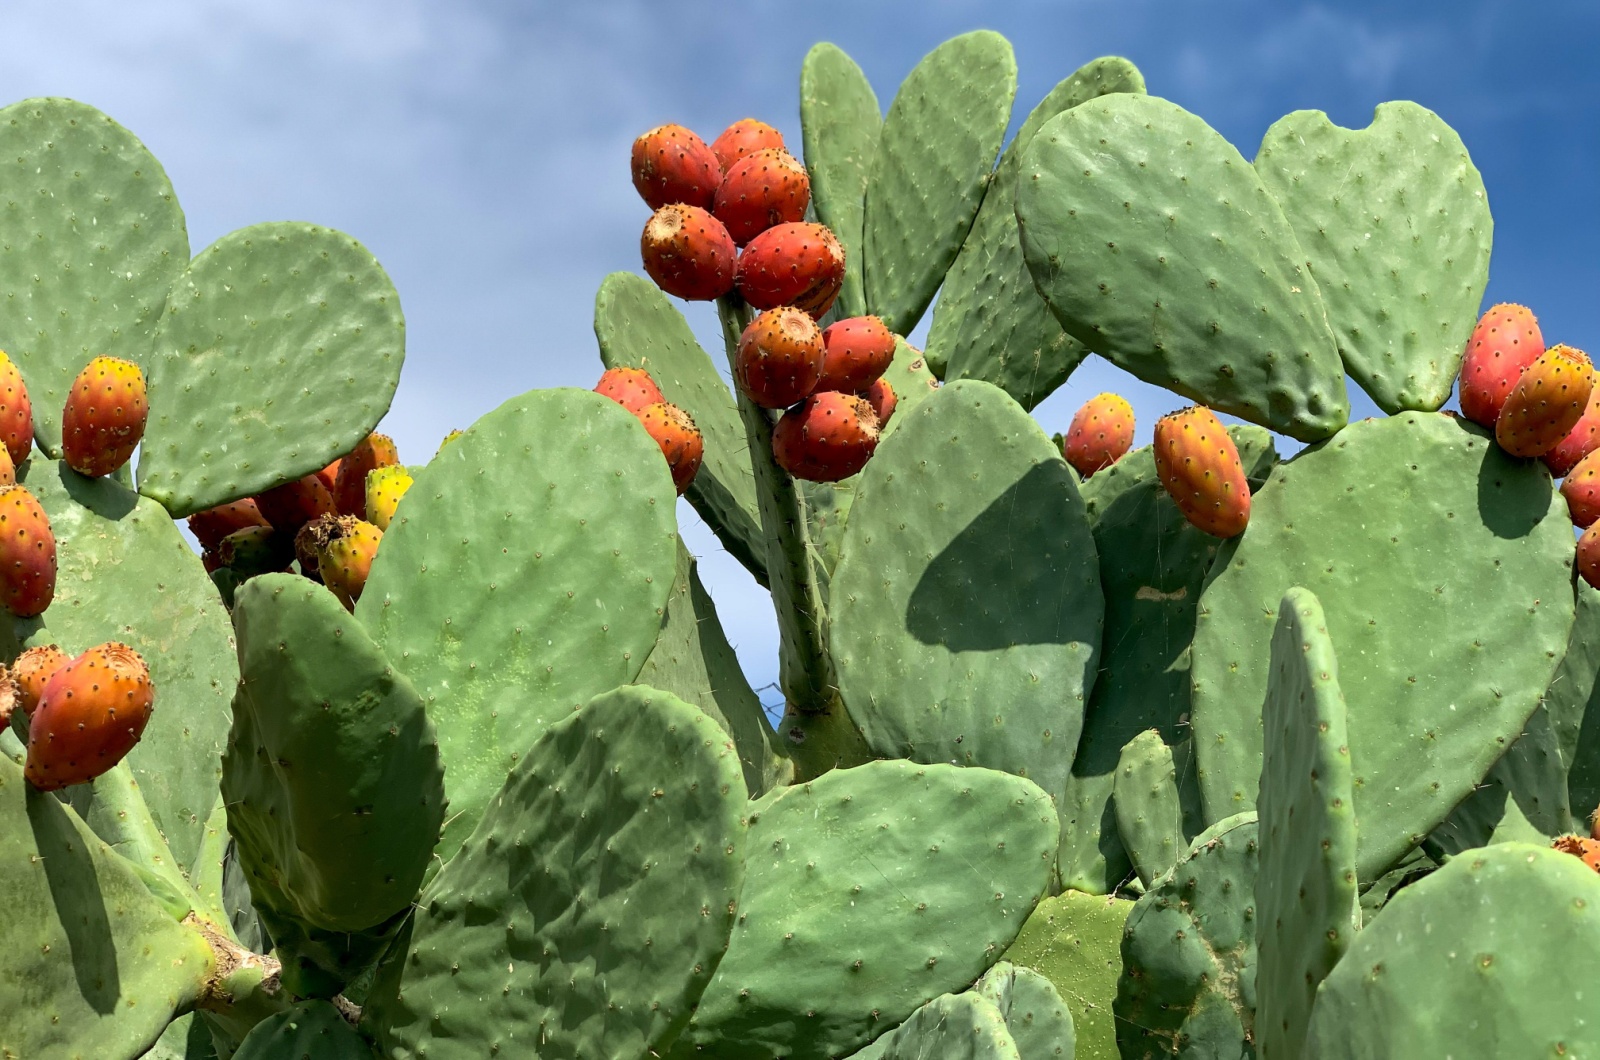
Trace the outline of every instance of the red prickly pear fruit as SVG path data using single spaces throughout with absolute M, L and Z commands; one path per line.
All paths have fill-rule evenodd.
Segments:
M 1591 587 L 1600 589 L 1600 521 L 1595 521 L 1585 530 L 1578 540 L 1576 548 L 1576 560 L 1579 573 Z
M 772 149 L 785 149 L 785 144 L 782 135 L 771 126 L 752 118 L 745 118 L 734 123 L 717 136 L 710 147 L 725 173 L 733 168 L 736 163 L 745 157 L 758 151 Z
M 382 531 L 372 524 L 350 516 L 320 518 L 315 526 L 320 526 L 323 532 L 318 535 L 316 558 L 320 579 L 348 609 L 352 611 L 362 592 L 382 539 Z
M 647 222 L 641 237 L 641 253 L 644 266 L 651 279 L 665 292 L 686 300 L 712 300 L 733 290 L 737 260 L 737 248 L 722 222 L 701 207 L 670 203 L 658 209 Z
M 735 355 L 734 374 L 737 384 L 754 403 L 764 408 L 781 409 L 796 404 L 814 391 L 822 374 L 825 350 L 821 331 L 809 314 L 790 307 L 768 309 L 756 317 L 742 333 Z
M 1549 348 L 1519 376 L 1504 404 L 1495 425 L 1496 442 L 1507 452 L 1518 457 L 1535 457 L 1555 448 L 1577 424 L 1588 404 L 1593 387 L 1593 373 L 1588 357 L 1580 350 L 1560 344 Z
M 1600 447 L 1600 385 L 1592 388 L 1584 413 L 1568 434 L 1552 449 L 1540 457 L 1555 478 L 1564 477 L 1588 455 Z
M 1084 477 L 1110 466 L 1127 453 L 1132 443 L 1135 426 L 1134 410 L 1125 399 L 1113 393 L 1102 393 L 1090 399 L 1075 413 L 1064 442 L 1064 454 L 1068 463 Z
M 6 354 L 0 351 L 0 442 L 9 453 L 13 466 L 19 465 L 28 458 L 32 448 L 34 434 L 31 401 L 18 368 Z
M 1245 531 L 1252 505 L 1249 487 L 1235 444 L 1213 412 L 1204 406 L 1196 406 L 1165 416 L 1156 424 L 1153 451 L 1159 480 L 1186 519 L 1199 529 L 1218 538 L 1231 538 Z
M 696 134 L 681 125 L 667 124 L 648 130 L 632 143 L 631 168 L 633 185 L 652 211 L 675 202 L 710 210 L 724 170 L 716 155 Z
M 337 480 L 332 492 L 335 506 L 340 514 L 363 518 L 366 512 L 366 484 L 368 473 L 377 468 L 399 465 L 397 449 L 392 439 L 384 434 L 372 433 L 341 460 Z
M 1460 372 L 1459 401 L 1463 415 L 1482 426 L 1493 429 L 1507 399 L 1521 373 L 1545 352 L 1544 342 L 1536 318 L 1526 307 L 1514 304 L 1497 304 L 1483 314 L 1468 341 Z
M 10 675 L 17 687 L 19 704 L 29 718 L 35 711 L 46 684 L 55 673 L 70 662 L 71 658 L 55 644 L 27 649 L 21 653 L 10 668 Z
M 253 498 L 260 514 L 266 523 L 292 538 L 303 526 L 322 515 L 336 512 L 332 493 L 314 473 L 269 489 Z
M 253 526 L 266 526 L 267 522 L 252 499 L 245 498 L 196 513 L 188 517 L 187 525 L 204 550 L 216 550 L 224 537 L 238 530 Z
M 45 611 L 53 599 L 57 573 L 56 544 L 48 517 L 33 495 L 22 486 L 0 486 L 0 595 L 7 610 L 18 617 L 33 617 Z
M 736 283 L 745 301 L 759 311 L 781 306 L 794 306 L 819 319 L 826 314 L 837 297 L 845 276 L 845 252 L 841 243 L 827 227 L 817 223 L 798 222 L 778 225 L 768 229 L 750 242 L 738 259 Z
M 223 539 L 216 552 L 221 565 L 231 568 L 241 581 L 265 573 L 286 572 L 295 557 L 292 539 L 269 526 L 250 526 L 234 532 Z
M 837 482 L 859 472 L 873 454 L 879 441 L 880 423 L 870 403 L 856 395 L 830 391 L 813 394 L 801 405 L 784 413 L 772 431 L 773 456 L 778 465 L 795 477 L 815 482 Z
M 331 493 L 335 490 L 337 482 L 339 468 L 343 458 L 337 458 L 315 473 Z
M 778 224 L 803 221 L 811 194 L 809 175 L 804 166 L 784 149 L 770 149 L 755 152 L 742 158 L 729 169 L 717 191 L 712 212 L 725 226 L 737 245 L 743 246 L 760 233 Z
M 665 397 L 651 376 L 644 369 L 629 367 L 613 367 L 604 372 L 594 390 L 598 393 L 617 402 L 630 412 L 637 415 L 647 406 L 665 401 Z
M 822 331 L 825 352 L 822 377 L 817 386 L 818 391 L 864 392 L 886 371 L 892 362 L 895 350 L 895 336 L 877 316 L 865 316 L 838 320 Z
M 49 677 L 30 720 L 25 776 L 36 789 L 49 791 L 95 779 L 115 766 L 137 744 L 152 713 L 154 691 L 147 666 L 139 654 L 126 644 L 109 642 L 89 649 Z
M 125 464 L 143 437 L 148 411 L 145 379 L 139 367 L 131 362 L 106 356 L 93 358 L 77 376 L 70 389 L 64 410 L 62 426 L 62 445 L 65 462 L 74 470 L 88 477 L 101 477 L 112 473 Z
M 897 397 L 891 385 L 886 379 L 879 378 L 861 395 L 872 408 L 878 420 L 880 430 L 887 426 L 897 404 Z
M 659 445 L 668 464 L 677 493 L 681 495 L 694 479 L 702 463 L 704 452 L 704 441 L 700 430 L 687 412 L 670 403 L 661 402 L 648 406 L 637 415 L 648 433 Z
M 1572 521 L 1578 528 L 1587 528 L 1600 519 L 1600 451 L 1585 457 L 1567 474 L 1559 490 L 1568 504 Z

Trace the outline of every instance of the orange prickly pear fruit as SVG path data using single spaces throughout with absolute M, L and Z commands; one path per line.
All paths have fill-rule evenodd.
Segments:
M 861 395 L 871 406 L 878 420 L 880 430 L 888 424 L 897 404 L 897 397 L 891 385 L 886 379 L 879 378 Z
M 736 244 L 742 246 L 764 231 L 778 224 L 797 222 L 804 220 L 811 193 L 809 176 L 804 166 L 782 148 L 757 151 L 747 155 L 730 167 L 717 191 L 712 212 L 724 225 Z
M 664 402 L 665 398 L 658 386 L 648 372 L 643 369 L 631 367 L 615 367 L 604 371 L 594 391 L 615 401 L 635 415 L 649 405 Z
M 147 666 L 138 653 L 125 644 L 109 642 L 89 649 L 49 677 L 30 720 L 25 776 L 36 789 L 53 790 L 94 779 L 114 767 L 137 744 L 151 715 L 154 691 Z
M 795 477 L 816 482 L 836 482 L 859 472 L 874 452 L 879 439 L 880 423 L 869 402 L 856 395 L 827 391 L 814 394 L 798 407 L 785 412 L 773 429 L 772 440 L 774 458 L 780 467 Z
M 1542 455 L 1541 459 L 1557 479 L 1569 474 L 1583 459 L 1600 446 L 1600 385 L 1592 388 L 1585 410 L 1576 424 L 1555 447 Z
M 1600 453 L 1591 453 L 1580 461 L 1566 476 L 1562 483 L 1560 490 L 1568 505 L 1573 524 L 1580 528 L 1587 528 L 1600 518 Z
M 1221 538 L 1235 537 L 1247 528 L 1252 497 L 1236 446 L 1212 410 L 1203 406 L 1196 406 L 1165 416 L 1156 424 L 1153 453 L 1159 480 L 1187 520 L 1202 531 Z
M 14 466 L 19 465 L 28 458 L 32 448 L 34 434 L 31 401 L 18 368 L 6 354 L 0 351 L 0 442 L 7 451 Z
M 7 610 L 18 617 L 32 617 L 42 613 L 52 601 L 56 582 L 57 568 L 56 544 L 48 517 L 33 495 L 21 485 L 0 486 L 0 595 Z
M 203 549 L 213 551 L 217 549 L 223 538 L 236 531 L 252 526 L 266 526 L 267 522 L 252 499 L 245 498 L 208 509 L 189 516 L 187 522 L 189 528 Z
M 1064 441 L 1064 455 L 1068 463 L 1084 477 L 1110 466 L 1127 453 L 1132 443 L 1135 425 L 1132 406 L 1117 394 L 1103 393 L 1090 399 L 1075 413 Z
M 389 466 L 375 469 L 369 473 L 366 494 L 367 511 L 366 520 L 384 531 L 388 529 L 398 503 L 413 483 L 413 478 L 402 466 Z
M 736 350 L 733 367 L 736 383 L 754 403 L 764 408 L 779 409 L 794 405 L 813 392 L 822 376 L 825 354 L 822 332 L 808 314 L 792 307 L 779 307 L 762 312 L 744 329 Z
M 332 493 L 314 473 L 269 489 L 253 498 L 259 512 L 266 523 L 292 538 L 306 524 L 324 514 L 334 513 L 336 509 Z
M 831 308 L 842 286 L 845 273 L 845 252 L 842 244 L 828 228 L 817 223 L 797 222 L 776 225 L 757 236 L 745 248 L 737 262 L 736 284 L 746 303 L 760 311 L 786 305 L 796 307 L 819 319 Z
M 1576 563 L 1579 573 L 1590 586 L 1600 590 L 1600 520 L 1591 523 L 1579 538 L 1576 547 Z
M 339 468 L 342 462 L 342 458 L 337 458 L 315 473 L 331 493 L 335 490 Z
M 1545 351 L 1544 342 L 1535 317 L 1526 307 L 1514 304 L 1498 304 L 1484 313 L 1469 339 L 1462 363 L 1459 384 L 1459 400 L 1463 415 L 1482 426 L 1493 429 L 1504 404 L 1521 373 Z
M 1600 872 L 1600 842 L 1592 838 L 1573 835 L 1563 835 L 1555 838 L 1551 843 L 1553 849 L 1579 857 L 1590 869 Z
M 681 125 L 667 124 L 652 129 L 636 138 L 631 149 L 631 173 L 634 186 L 649 207 L 654 211 L 673 202 L 710 209 L 723 175 L 723 168 L 716 155 L 696 134 Z
M 712 141 L 711 148 L 724 173 L 733 168 L 736 163 L 745 157 L 758 151 L 770 149 L 786 149 L 782 134 L 771 126 L 752 118 L 746 118 L 733 123 Z
M 366 513 L 366 499 L 365 492 L 367 476 L 374 468 L 398 465 L 399 461 L 395 442 L 385 434 L 372 433 L 340 461 L 339 472 L 333 492 L 335 506 L 339 513 L 360 518 Z
M 19 702 L 25 714 L 30 717 L 34 713 L 45 686 L 55 673 L 72 659 L 55 644 L 27 649 L 21 653 L 10 668 L 10 674 L 17 687 Z
M 700 468 L 704 453 L 703 436 L 694 421 L 686 412 L 674 405 L 663 402 L 650 405 L 639 413 L 638 417 L 647 431 L 660 447 L 668 463 L 677 493 L 681 495 L 692 481 Z
M 892 362 L 896 343 L 895 336 L 877 316 L 865 316 L 838 320 L 823 330 L 822 337 L 825 350 L 822 376 L 817 385 L 816 390 L 860 393 L 867 391 L 887 370 Z
M 734 285 L 738 252 L 733 239 L 721 221 L 703 208 L 681 204 L 669 204 L 658 209 L 646 223 L 640 243 L 642 261 L 648 275 L 664 292 L 686 300 L 712 300 L 730 292 Z
M 1593 373 L 1588 357 L 1580 350 L 1563 344 L 1549 348 L 1519 376 L 1504 404 L 1495 425 L 1496 440 L 1504 451 L 1519 457 L 1535 457 L 1555 448 L 1577 424 L 1587 406 L 1593 387 Z
M 317 564 L 321 580 L 349 610 L 353 610 L 361 594 L 381 542 L 382 531 L 371 523 L 348 516 L 337 516 L 318 521 L 326 525 L 317 550 Z
M 74 470 L 91 478 L 109 475 L 125 464 L 142 438 L 146 425 L 148 410 L 145 379 L 139 367 L 131 362 L 101 355 L 93 359 L 79 374 L 71 386 L 63 413 L 62 444 L 65 462 Z

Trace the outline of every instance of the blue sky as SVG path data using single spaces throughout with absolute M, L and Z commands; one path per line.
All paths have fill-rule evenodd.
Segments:
M 641 130 L 673 120 L 711 137 L 732 120 L 753 115 L 780 127 L 798 150 L 797 90 L 800 62 L 811 42 L 832 39 L 861 63 L 885 107 L 916 60 L 946 38 L 977 27 L 999 30 L 1015 44 L 1020 74 L 1016 122 L 1063 76 L 1097 55 L 1125 54 L 1142 68 L 1151 90 L 1201 115 L 1250 157 L 1271 121 L 1296 108 L 1322 109 L 1343 126 L 1365 126 L 1379 101 L 1410 98 L 1438 112 L 1459 132 L 1484 176 L 1496 224 L 1488 301 L 1521 301 L 1535 308 L 1547 337 L 1600 353 L 1600 7 L 1591 1 L 1327 3 L 1164 0 L 1094 2 L 746 3 L 331 0 L 57 2 L 8 5 L 0 49 L 0 98 L 65 95 L 96 105 L 137 133 L 164 163 L 184 205 L 195 251 L 230 230 L 262 220 L 295 219 L 336 226 L 366 242 L 394 276 L 408 321 L 408 355 L 399 395 L 385 424 L 408 461 L 425 460 L 443 435 L 529 387 L 592 385 L 600 370 L 590 324 L 593 292 L 607 271 L 638 268 L 637 236 L 648 214 L 628 183 L 628 145 Z M 684 528 L 754 685 L 776 676 L 776 635 L 767 599 L 683 506 Z M 1184 402 L 1091 359 L 1037 415 L 1057 431 L 1086 397 L 1113 388 L 1134 401 L 1143 445 L 1156 417 Z M 707 343 L 716 337 L 708 306 L 689 310 Z M 1354 393 L 1357 416 L 1372 407 Z

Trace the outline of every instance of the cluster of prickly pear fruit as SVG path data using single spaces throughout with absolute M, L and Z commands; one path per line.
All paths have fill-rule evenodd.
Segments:
M 681 495 L 693 481 L 702 463 L 704 451 L 704 439 L 694 421 L 684 410 L 666 401 L 659 387 L 644 369 L 619 367 L 606 370 L 595 388 L 596 392 L 617 402 L 634 415 L 660 448 L 668 464 L 677 493 Z

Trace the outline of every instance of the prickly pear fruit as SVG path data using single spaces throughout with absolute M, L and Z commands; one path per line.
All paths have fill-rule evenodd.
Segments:
M 368 474 L 375 468 L 399 465 L 397 449 L 392 439 L 384 434 L 372 433 L 341 460 L 333 497 L 336 509 L 342 514 L 362 518 L 366 511 L 366 483 Z
M 1544 352 L 1544 342 L 1535 317 L 1526 307 L 1514 304 L 1497 304 L 1484 313 L 1469 339 L 1460 371 L 1459 400 L 1463 415 L 1482 426 L 1492 429 L 1520 374 Z
M 15 467 L 5 447 L 0 445 L 0 485 L 12 485 L 16 483 Z
M 1579 857 L 1590 869 L 1600 872 L 1600 843 L 1592 838 L 1573 835 L 1561 835 L 1550 842 L 1553 849 Z
M 822 377 L 815 389 L 847 392 L 864 392 L 890 367 L 895 351 L 895 336 L 877 316 L 864 316 L 838 320 L 822 331 L 825 352 Z
M 343 458 L 337 458 L 315 473 L 331 493 L 335 491 L 337 483 L 338 473 Z
M 1548 348 L 1517 380 L 1505 402 L 1495 426 L 1496 442 L 1507 452 L 1520 457 L 1536 457 L 1552 449 L 1575 427 L 1587 406 L 1593 387 L 1593 373 L 1588 357 L 1581 351 L 1564 344 Z
M 1576 563 L 1579 573 L 1590 586 L 1600 590 L 1600 519 L 1590 524 L 1578 540 L 1576 548 Z
M 647 222 L 641 237 L 641 253 L 644 266 L 651 279 L 665 292 L 687 300 L 713 300 L 733 289 L 738 249 L 722 222 L 700 207 L 671 203 L 658 209 Z
M 322 515 L 334 513 L 336 509 L 331 491 L 323 483 L 317 474 L 313 473 L 269 489 L 253 499 L 262 518 L 270 525 L 292 538 L 302 526 Z
M 226 535 L 251 526 L 266 526 L 267 522 L 252 499 L 245 498 L 196 513 L 188 517 L 187 525 L 204 550 L 216 550 Z
M 647 431 L 660 447 L 667 461 L 677 493 L 681 495 L 692 481 L 700 468 L 704 453 L 704 442 L 701 432 L 689 414 L 672 404 L 661 402 L 649 406 L 639 413 L 638 417 Z
M 1590 453 L 1600 447 L 1600 385 L 1592 389 L 1584 412 L 1576 424 L 1554 448 L 1542 455 L 1541 459 L 1557 479 L 1570 473 L 1574 467 Z
M 737 245 L 743 246 L 757 235 L 775 225 L 803 220 L 810 200 L 810 179 L 805 167 L 782 148 L 757 151 L 742 158 L 729 169 L 717 191 L 712 212 L 725 226 Z
M 139 367 L 131 362 L 106 356 L 93 358 L 77 376 L 68 394 L 62 421 L 62 445 L 65 462 L 74 470 L 91 478 L 109 475 L 126 463 L 141 439 L 146 425 L 148 410 L 145 379 Z
M 1252 498 L 1236 446 L 1213 412 L 1204 406 L 1196 406 L 1165 416 L 1156 424 L 1153 451 L 1159 480 L 1187 520 L 1202 531 L 1221 538 L 1231 538 L 1245 531 L 1249 518 Z
M 668 124 L 651 129 L 637 138 L 632 144 L 631 165 L 633 185 L 652 211 L 672 203 L 679 203 L 710 209 L 724 170 L 713 151 L 695 133 L 680 125 Z
M 379 467 L 369 473 L 366 490 L 367 520 L 381 530 L 387 530 L 400 500 L 413 483 L 413 478 L 402 466 Z
M 292 537 L 269 526 L 250 526 L 234 532 L 223 539 L 217 550 L 221 564 L 232 569 L 240 582 L 260 574 L 287 571 L 295 556 Z
M 878 419 L 880 430 L 887 426 L 897 404 L 897 398 L 891 385 L 886 379 L 880 378 L 873 383 L 862 396 L 871 406 Z
M 1127 401 L 1116 394 L 1102 393 L 1092 398 L 1076 411 L 1065 439 L 1064 454 L 1067 462 L 1084 477 L 1110 466 L 1127 453 L 1132 443 L 1135 426 L 1133 409 Z
M 382 531 L 371 523 L 348 516 L 337 516 L 317 521 L 324 526 L 317 552 L 317 562 L 321 580 L 350 611 L 360 596 L 381 542 Z
M 0 352 L 0 442 L 8 452 L 14 467 L 26 460 L 32 449 L 34 432 L 31 401 L 18 368 L 5 353 Z
M 738 257 L 736 283 L 746 302 L 756 309 L 763 310 L 783 306 L 794 306 L 820 319 L 831 308 L 843 283 L 845 272 L 845 252 L 843 246 L 830 230 L 821 224 L 798 222 L 777 225 L 756 236 Z
M 636 415 L 647 406 L 665 401 L 665 397 L 651 376 L 643 369 L 623 366 L 611 368 L 604 372 L 594 391 L 619 403 L 630 412 Z
M 444 450 L 446 446 L 461 436 L 464 432 L 458 429 L 453 429 L 443 438 L 435 454 L 435 457 Z
M 796 404 L 814 391 L 822 375 L 825 351 L 821 330 L 807 313 L 789 307 L 767 309 L 756 317 L 742 332 L 735 356 L 734 373 L 737 384 L 752 401 L 763 408 L 780 409 Z
M 772 430 L 773 453 L 778 465 L 797 478 L 818 482 L 837 482 L 859 472 L 874 452 L 879 439 L 880 423 L 870 404 L 856 395 L 829 391 L 814 394 L 800 406 L 785 413 Z
M 9 728 L 12 717 L 20 702 L 20 693 L 15 680 L 6 667 L 0 664 L 0 733 Z
M 1573 524 L 1580 528 L 1587 528 L 1600 518 L 1600 451 L 1584 457 L 1566 476 L 1559 489 L 1568 505 Z
M 70 662 L 71 658 L 55 644 L 51 644 L 28 649 L 20 654 L 10 668 L 10 675 L 17 685 L 19 703 L 25 714 L 30 717 L 35 711 L 46 684 L 55 673 Z
M 733 123 L 712 142 L 711 149 L 725 173 L 744 157 L 761 150 L 786 148 L 783 138 L 776 128 L 752 118 L 746 118 Z
M 57 573 L 56 544 L 48 517 L 34 496 L 21 485 L 0 486 L 0 595 L 7 610 L 18 617 L 32 617 L 44 612 L 53 599 Z
M 114 767 L 139 741 L 152 712 L 154 691 L 144 659 L 130 647 L 114 641 L 91 648 L 58 670 L 46 683 L 30 721 L 25 776 L 36 789 L 53 790 L 94 779 Z

